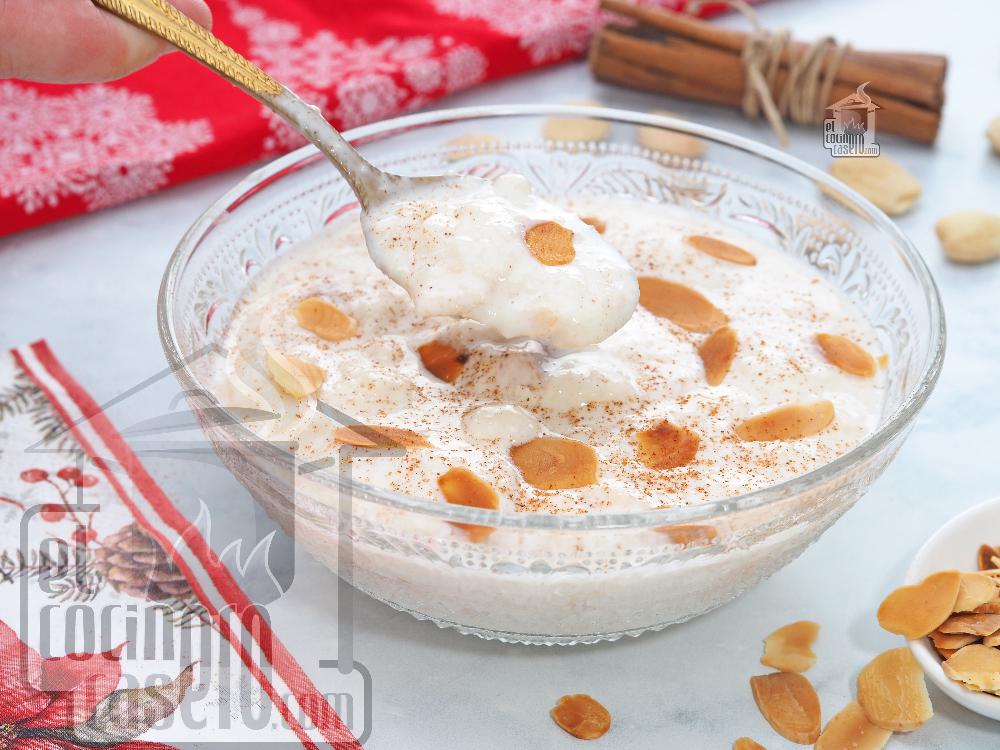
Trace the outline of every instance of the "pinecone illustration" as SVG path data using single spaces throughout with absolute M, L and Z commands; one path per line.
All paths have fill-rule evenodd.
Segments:
M 104 538 L 102 545 L 95 549 L 95 567 L 116 591 L 152 601 L 182 600 L 191 597 L 193 593 L 188 581 L 156 539 L 150 535 L 135 522 Z

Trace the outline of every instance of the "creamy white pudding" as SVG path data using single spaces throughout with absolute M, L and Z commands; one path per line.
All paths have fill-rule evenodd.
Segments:
M 576 215 L 533 194 L 525 177 L 511 173 L 492 181 L 470 175 L 422 186 L 372 206 L 361 218 L 370 254 L 376 266 L 409 293 L 415 313 L 422 318 L 445 316 L 473 320 L 490 326 L 506 339 L 528 338 L 561 350 L 577 349 L 601 342 L 627 322 L 635 310 L 639 293 L 634 272 L 620 254 L 593 229 Z
M 233 313 L 225 341 L 226 367 L 215 375 L 214 390 L 222 404 L 272 410 L 279 418 L 251 425 L 265 439 L 297 442 L 297 456 L 307 461 L 336 456 L 344 442 L 362 445 L 351 459 L 354 480 L 445 503 L 453 470 L 466 471 L 494 494 L 471 492 L 469 503 L 515 511 L 586 513 L 685 506 L 759 489 L 822 466 L 859 443 L 878 424 L 885 380 L 873 357 L 881 351 L 875 333 L 851 302 L 806 265 L 765 244 L 672 207 L 622 200 L 565 202 L 558 222 L 572 229 L 578 261 L 592 254 L 595 263 L 559 283 L 533 269 L 502 292 L 480 286 L 490 277 L 478 265 L 494 262 L 478 243 L 496 228 L 501 238 L 531 225 L 476 227 L 476 212 L 456 220 L 456 228 L 480 239 L 449 248 L 446 256 L 463 262 L 454 268 L 455 283 L 476 290 L 457 302 L 449 292 L 439 296 L 434 286 L 449 277 L 427 259 L 441 228 L 414 227 L 406 222 L 419 214 L 419 200 L 395 218 L 375 219 L 367 233 L 408 238 L 406 245 L 383 244 L 382 273 L 369 257 L 356 215 L 342 217 L 317 237 L 291 249 L 259 273 Z M 605 229 L 602 237 L 629 262 L 607 280 L 619 287 L 622 308 L 581 310 L 565 305 L 609 260 L 591 246 L 591 228 L 580 216 Z M 521 319 L 542 300 L 560 322 L 573 321 L 587 332 L 575 341 L 572 325 L 545 329 L 550 344 L 576 349 L 582 339 L 601 343 L 557 357 L 533 340 L 509 341 L 514 336 L 532 337 L 538 322 Z M 366 425 L 393 430 L 394 443 L 406 449 L 390 456 L 366 456 L 363 446 L 383 433 L 349 433 L 316 407 L 320 400 Z M 634 273 L 639 275 L 643 301 L 623 326 L 615 316 L 625 309 Z M 458 539 L 469 529 L 448 527 Z

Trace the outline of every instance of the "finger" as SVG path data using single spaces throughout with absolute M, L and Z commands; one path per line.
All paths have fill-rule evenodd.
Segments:
M 118 78 L 144 66 L 174 48 L 158 38 L 99 8 L 88 0 L 5 0 L 0 6 L 0 36 L 4 41 L 4 52 L 0 62 L 0 75 L 50 83 L 65 83 L 103 81 Z M 211 12 L 204 0 L 173 0 L 174 6 L 206 28 L 211 26 Z

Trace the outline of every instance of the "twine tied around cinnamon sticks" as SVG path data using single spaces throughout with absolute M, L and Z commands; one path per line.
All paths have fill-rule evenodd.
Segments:
M 858 51 L 827 36 L 810 44 L 795 41 L 788 30 L 765 30 L 753 9 L 742 0 L 718 0 L 747 15 L 754 29 L 749 33 L 724 28 L 695 18 L 690 12 L 697 6 L 689 2 L 684 14 L 618 0 L 601 0 L 601 7 L 627 19 L 627 23 L 610 22 L 591 40 L 590 63 L 594 76 L 602 80 L 644 90 L 737 107 L 752 119 L 763 115 L 784 144 L 788 138 L 785 123 L 812 124 L 821 122 L 833 99 L 842 100 L 860 92 L 862 98 L 877 98 L 879 111 L 878 130 L 929 143 L 935 139 L 940 123 L 947 59 L 937 54 Z
M 786 117 L 799 124 L 814 124 L 822 120 L 838 69 L 849 49 L 849 45 L 838 45 L 833 36 L 823 37 L 804 49 L 792 63 L 776 103 L 773 93 L 781 62 L 792 39 L 790 29 L 771 31 L 762 25 L 754 8 L 742 0 L 714 0 L 730 7 L 744 15 L 751 23 L 753 31 L 744 44 L 741 58 L 744 67 L 746 82 L 742 108 L 748 118 L 756 119 L 762 111 L 783 146 L 788 144 L 789 140 L 784 121 Z M 694 0 L 685 6 L 685 12 L 693 13 L 708 0 Z

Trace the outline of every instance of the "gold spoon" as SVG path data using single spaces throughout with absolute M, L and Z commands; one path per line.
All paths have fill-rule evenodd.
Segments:
M 420 185 L 451 179 L 459 180 L 459 176 L 404 177 L 382 171 L 368 161 L 344 139 L 342 135 L 324 119 L 318 108 L 308 104 L 291 91 L 164 0 L 92 0 L 94 4 L 167 41 L 241 88 L 290 123 L 333 162 L 350 186 L 365 210 L 386 196 Z

